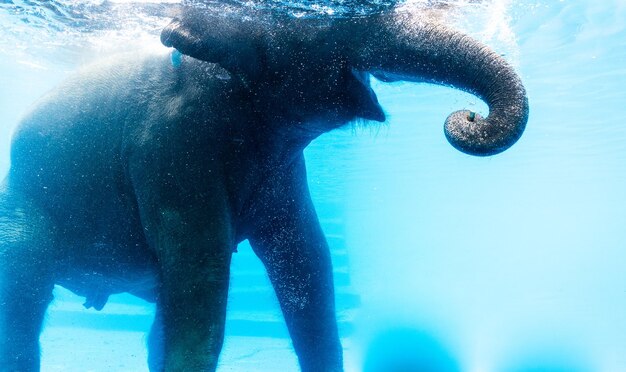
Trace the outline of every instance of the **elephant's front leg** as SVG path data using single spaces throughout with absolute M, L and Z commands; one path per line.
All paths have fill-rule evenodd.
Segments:
M 161 266 L 162 278 L 161 291 L 158 305 L 163 315 L 164 339 L 164 363 L 166 371 L 214 371 L 217 365 L 218 357 L 223 343 L 226 306 L 229 281 L 229 269 L 232 247 L 229 241 L 216 236 L 220 231 L 198 232 L 199 239 L 191 243 L 187 241 L 167 242 Z M 182 234 L 193 233 L 185 230 Z
M 212 204 L 200 203 L 192 209 L 178 209 L 160 208 L 153 239 L 160 267 L 160 288 L 157 304 L 162 324 L 162 344 L 152 343 L 152 346 L 161 350 L 150 350 L 151 368 L 169 371 L 215 371 L 224 336 L 225 315 L 229 280 L 229 268 L 233 246 L 227 214 L 220 208 L 216 209 Z
M 308 192 L 303 160 L 301 159 L 280 183 L 272 187 L 268 199 L 263 200 L 263 212 L 262 221 L 250 238 L 251 245 L 264 264 L 279 300 L 302 371 L 309 372 L 331 372 L 343 370 L 342 351 L 337 329 L 332 271 L 329 248 L 319 223 Z

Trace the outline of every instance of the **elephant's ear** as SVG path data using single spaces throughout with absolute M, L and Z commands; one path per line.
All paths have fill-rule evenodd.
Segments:
M 161 41 L 165 46 L 173 47 L 185 55 L 201 60 L 217 64 L 232 73 L 245 75 L 248 79 L 254 79 L 260 72 L 259 57 L 259 49 L 256 44 L 257 40 L 256 35 L 257 31 L 253 26 L 253 22 L 249 22 L 227 15 L 218 15 L 190 9 L 183 12 L 180 18 L 175 18 L 161 33 Z
M 375 92 L 371 89 L 369 79 L 369 74 L 355 70 L 351 70 L 348 74 L 347 81 L 347 86 L 348 94 L 351 100 L 355 104 L 356 115 L 367 120 L 372 120 L 381 122 L 385 121 L 385 115 L 377 99 Z

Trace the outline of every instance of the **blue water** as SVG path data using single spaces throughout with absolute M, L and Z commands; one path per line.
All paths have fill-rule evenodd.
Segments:
M 446 142 L 441 126 L 448 113 L 464 106 L 484 111 L 484 105 L 471 96 L 447 88 L 405 83 L 373 85 L 389 119 L 383 126 L 347 128 L 324 135 L 307 150 L 310 185 L 332 247 L 347 371 L 379 370 L 376 366 L 389 361 L 432 366 L 435 371 L 505 372 L 556 371 L 626 372 L 626 124 L 626 4 L 623 0 L 591 1 L 496 1 L 487 2 L 453 1 L 451 7 L 435 10 L 436 15 L 495 47 L 517 68 L 528 90 L 531 110 L 527 129 L 521 140 L 507 152 L 490 158 L 474 158 L 457 152 Z M 2 39 L 0 46 L 0 175 L 7 171 L 9 137 L 18 118 L 36 98 L 84 63 L 136 45 L 159 47 L 156 36 L 174 2 L 139 4 L 118 1 L 113 3 L 141 10 L 135 18 L 125 11 L 111 12 L 100 23 L 88 22 L 69 4 L 63 17 L 53 11 L 2 2 L 0 12 Z M 153 307 L 124 295 L 114 298 L 101 313 L 81 309 L 81 299 L 59 289 L 42 337 L 43 371 L 146 371 L 143 331 L 148 328 Z M 220 371 L 289 371 L 298 368 L 275 302 L 257 263 L 244 246 L 234 258 L 227 338 Z

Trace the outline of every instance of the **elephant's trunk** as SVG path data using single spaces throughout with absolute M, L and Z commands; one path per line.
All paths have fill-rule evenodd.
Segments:
M 362 49 L 356 51 L 357 68 L 362 69 L 385 81 L 403 80 L 435 83 L 455 87 L 476 95 L 489 105 L 489 115 L 485 118 L 466 110 L 453 112 L 445 121 L 445 134 L 450 143 L 459 150 L 470 155 L 487 156 L 504 151 L 518 140 L 523 132 L 528 118 L 528 103 L 525 90 L 517 74 L 505 60 L 489 48 L 468 36 L 437 23 L 416 23 L 405 14 L 393 13 L 351 21 L 364 35 Z

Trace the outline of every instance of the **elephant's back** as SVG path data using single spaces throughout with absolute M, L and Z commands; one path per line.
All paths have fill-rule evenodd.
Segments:
M 123 155 L 121 149 L 125 129 L 128 124 L 141 121 L 145 111 L 137 109 L 144 103 L 150 89 L 150 83 L 164 74 L 161 70 L 168 60 L 165 55 L 147 55 L 130 60 L 127 56 L 98 63 L 80 71 L 40 99 L 20 123 L 13 137 L 11 149 L 11 164 L 8 177 L 8 187 L 20 192 L 49 212 L 59 225 L 69 232 L 81 230 L 117 230 L 105 225 L 116 219 L 134 225 L 128 220 L 133 204 L 132 197 L 125 173 Z

